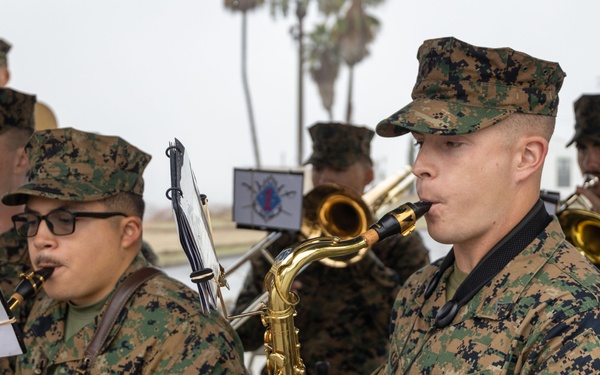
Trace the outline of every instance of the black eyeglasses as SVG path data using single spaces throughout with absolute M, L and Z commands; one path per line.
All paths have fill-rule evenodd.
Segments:
M 72 234 L 75 230 L 76 219 L 80 217 L 105 219 L 116 216 L 122 216 L 126 217 L 129 215 L 119 212 L 73 212 L 62 209 L 58 209 L 50 212 L 42 216 L 38 214 L 29 212 L 13 215 L 12 219 L 15 229 L 20 236 L 25 237 L 32 237 L 36 235 L 38 231 L 40 222 L 44 219 L 51 233 L 55 235 L 60 236 Z

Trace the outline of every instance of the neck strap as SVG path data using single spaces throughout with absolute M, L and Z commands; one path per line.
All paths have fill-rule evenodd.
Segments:
M 479 290 L 498 274 L 501 270 L 536 238 L 552 220 L 551 216 L 547 213 L 543 201 L 539 200 L 518 225 L 514 228 L 501 240 L 494 246 L 469 274 L 457 290 L 453 298 L 441 307 L 436 316 L 435 323 L 436 328 L 444 328 L 452 322 L 460 308 L 468 303 Z M 455 261 L 454 249 L 451 249 L 434 275 L 425 292 L 425 299 L 429 298 L 435 290 L 443 274 Z

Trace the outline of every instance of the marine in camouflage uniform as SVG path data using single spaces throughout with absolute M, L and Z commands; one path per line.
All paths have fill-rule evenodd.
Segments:
M 0 155 L 0 195 L 20 186 L 26 179 L 27 166 L 24 151 L 25 144 L 34 130 L 33 112 L 35 97 L 9 88 L 0 88 L 0 144 L 2 151 Z M 18 235 L 12 227 L 11 216 L 21 210 L 0 204 L 0 227 L 5 229 L 0 235 L 0 288 L 6 300 L 11 296 L 20 280 L 19 275 L 29 270 L 31 265 L 27 250 L 27 241 Z M 25 323 L 30 307 L 33 302 L 29 300 L 18 305 L 12 312 L 22 327 Z M 0 358 L 0 374 L 10 374 L 14 369 L 14 357 L 9 359 Z M 9 51 L 0 39 L 0 66 L 6 57 L 5 52 Z
M 582 174 L 594 176 L 600 178 L 600 94 L 586 94 L 581 96 L 574 102 L 575 124 L 575 133 L 573 137 L 566 146 L 568 147 L 574 143 L 576 144 L 578 159 L 578 164 Z M 587 209 L 591 208 L 592 211 L 600 213 L 600 184 L 586 188 L 578 186 L 576 193 L 581 195 L 589 200 L 589 205 L 581 208 Z M 574 206 L 571 208 L 580 208 Z
M 519 145 L 528 142 L 519 166 L 530 169 L 529 162 L 536 163 L 536 173 L 522 177 L 514 166 L 505 174 L 502 167 L 481 173 L 496 177 L 487 183 L 511 186 L 511 179 L 501 180 L 506 174 L 521 176 L 516 185 L 531 181 L 519 196 L 503 202 L 504 197 L 487 198 L 491 207 L 493 198 L 507 209 L 502 213 L 489 206 L 488 216 L 498 215 L 515 227 L 495 225 L 507 229 L 497 233 L 489 226 L 487 232 L 504 234 L 493 247 L 480 247 L 484 252 L 470 271 L 458 269 L 459 256 L 463 265 L 470 255 L 460 251 L 478 250 L 459 239 L 446 257 L 412 275 L 399 292 L 392 315 L 389 357 L 376 374 L 592 374 L 600 371 L 600 273 L 566 239 L 555 216 L 548 215 L 539 197 L 539 185 L 544 156 L 542 136 L 520 135 L 508 143 Z M 485 168 L 491 163 L 502 164 L 506 160 L 514 160 L 512 148 L 497 135 L 508 136 L 511 129 L 522 135 L 520 127 L 531 130 L 524 121 L 540 121 L 535 129 L 547 129 L 557 111 L 559 90 L 565 75 L 558 64 L 537 59 L 509 48 L 493 49 L 477 47 L 453 38 L 426 40 L 418 51 L 420 67 L 411 103 L 377 125 L 377 133 L 387 138 L 411 132 L 421 146 L 413 170 L 417 176 L 417 192 L 436 199 L 426 217 L 431 237 L 469 234 L 464 218 L 470 215 L 479 216 L 473 207 L 464 207 L 455 221 L 449 210 L 458 192 L 442 190 L 453 188 L 452 184 L 433 185 L 439 173 L 453 174 L 438 170 L 447 166 L 439 158 L 444 157 L 458 163 L 475 148 L 496 140 L 498 154 L 486 154 L 491 160 L 486 163 L 480 159 L 470 162 Z M 480 202 L 476 188 L 470 191 L 472 202 Z M 446 223 L 448 232 L 441 231 L 438 222 Z M 530 202 L 533 206 L 522 207 L 515 202 Z M 473 236 L 466 238 L 475 242 L 479 237 Z M 513 209 L 523 216 L 512 215 Z M 452 176 L 458 180 L 468 176 Z
M 143 213 L 143 171 L 151 157 L 120 138 L 84 132 L 71 128 L 36 131 L 26 147 L 31 168 L 28 182 L 3 196 L 2 203 L 9 205 L 26 204 L 27 220 L 18 229 L 29 238 L 29 251 L 35 268 L 58 267 L 44 285 L 45 293 L 37 297 L 25 328 L 25 343 L 29 352 L 18 357 L 17 374 L 76 373 L 84 358 L 85 350 L 109 306 L 109 299 L 129 274 L 149 264 L 141 254 L 141 217 Z M 223 317 L 216 312 L 209 316 L 201 315 L 197 293 L 181 283 L 163 274 L 155 276 L 138 288 L 124 304 L 98 354 L 89 374 L 162 374 L 187 373 L 244 374 L 243 351 L 239 338 Z M 89 209 L 97 206 L 109 208 L 115 205 L 131 214 L 111 215 L 112 222 L 76 218 L 70 234 L 56 232 L 64 229 L 64 219 L 51 220 L 47 215 L 57 210 Z M 94 306 L 98 314 L 87 319 L 67 336 L 67 332 L 79 307 Z M 38 213 L 48 210 L 42 226 Z M 88 263 L 68 258 L 95 259 Z M 109 286 L 114 279 L 114 287 Z
M 300 354 L 308 373 L 315 373 L 315 364 L 320 361 L 329 362 L 331 374 L 367 374 L 374 370 L 385 358 L 387 353 L 390 312 L 399 286 L 414 272 L 429 263 L 429 254 L 417 232 L 406 237 L 394 236 L 374 245 L 363 259 L 344 268 L 338 268 L 327 266 L 320 262 L 313 262 L 294 279 L 302 285 L 297 292 L 300 298 L 294 323 L 299 330 Z M 356 163 L 363 163 L 371 171 L 370 143 L 374 133 L 369 128 L 337 123 L 319 123 L 309 128 L 313 143 L 313 152 L 307 163 L 313 164 L 313 184 L 319 186 L 314 176 L 326 167 L 339 171 L 355 167 Z M 263 281 L 271 266 L 264 257 L 256 257 L 251 262 L 251 267 L 237 301 L 234 313 L 240 313 L 256 298 L 264 292 Z M 262 347 L 265 328 L 257 317 L 249 319 L 237 330 L 247 351 Z M 286 232 L 268 249 L 273 256 L 303 238 L 299 233 Z M 359 182 L 361 193 L 365 186 Z

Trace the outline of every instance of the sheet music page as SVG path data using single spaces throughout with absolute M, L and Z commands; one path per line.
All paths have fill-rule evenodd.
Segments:
M 14 326 L 9 322 L 12 317 L 8 312 L 8 308 L 5 302 L 4 297 L 0 291 L 1 304 L 2 308 L 0 308 L 0 357 L 5 357 L 19 355 L 24 353 L 24 349 L 25 347 L 21 339 L 17 334 Z

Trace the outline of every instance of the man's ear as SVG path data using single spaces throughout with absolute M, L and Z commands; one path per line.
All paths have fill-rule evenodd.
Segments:
M 142 221 L 139 217 L 135 216 L 129 216 L 121 220 L 122 235 L 121 242 L 122 247 L 126 249 L 131 247 L 135 245 L 138 241 L 141 241 L 142 230 L 143 228 Z
M 517 168 L 517 173 L 516 177 L 518 181 L 524 180 L 533 174 L 537 172 L 541 173 L 542 168 L 547 154 L 549 145 L 547 140 L 540 136 L 530 136 L 522 139 L 518 157 L 519 157 Z
M 15 154 L 15 170 L 21 173 L 25 174 L 27 171 L 29 167 L 29 162 L 24 147 L 19 147 L 21 148 L 18 148 Z

